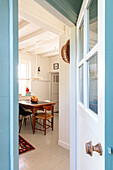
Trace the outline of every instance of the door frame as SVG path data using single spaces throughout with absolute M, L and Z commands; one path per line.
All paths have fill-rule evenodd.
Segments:
M 10 28 L 11 28 L 9 33 L 10 35 L 10 40 L 9 44 L 10 46 L 10 63 L 12 67 L 10 70 L 10 78 L 11 82 L 10 87 L 10 133 L 10 169 L 13 170 L 18 169 L 18 153 L 17 149 L 18 143 L 18 116 L 18 85 L 17 74 L 13 73 L 17 73 L 18 53 L 18 42 L 18 34 L 17 36 L 18 31 L 17 29 L 18 25 L 17 20 L 18 22 L 18 1 L 16 0 L 12 0 L 9 2 L 10 16 Z M 70 85 L 71 89 L 70 94 L 70 142 L 70 170 L 77 170 L 77 56 L 77 52 L 76 41 L 77 43 L 76 34 L 76 28 L 74 25 L 72 29 L 71 27 L 71 38 L 70 45 L 71 51 L 70 51 L 72 58 L 71 56 L 70 63 Z M 112 96 L 110 94 L 110 90 L 108 90 L 108 95 L 106 99 L 109 97 L 112 99 Z M 103 7 L 105 4 L 105 0 L 104 0 L 99 3 L 101 8 L 101 2 L 103 2 Z M 106 73 L 107 76 L 110 72 L 109 71 L 109 66 Z M 106 80 L 106 89 L 107 87 L 107 78 Z M 113 68 L 112 65 L 112 61 L 111 64 L 111 68 Z M 16 35 L 13 38 L 12 35 Z M 106 101 L 106 107 L 108 103 Z M 109 13 L 112 11 L 110 9 Z M 103 21 L 103 26 L 105 21 Z M 108 117 L 106 113 L 106 118 Z M 105 13 L 102 14 L 105 15 Z M 112 105 L 113 104 L 109 105 L 112 106 Z
M 77 32 L 76 27 L 72 27 L 74 28 L 71 28 L 71 32 L 70 47 L 70 56 L 73 56 L 71 57 L 70 58 L 70 170 L 77 170 Z
M 10 66 L 10 83 L 9 87 L 10 99 L 10 114 L 9 118 L 10 124 L 10 131 L 9 129 L 10 137 L 10 151 L 9 155 L 10 159 L 10 170 L 18 170 L 19 166 L 19 158 L 18 141 L 18 135 L 19 131 L 18 124 L 19 120 L 18 105 L 18 68 L 18 0 L 9 0 L 9 5 L 8 9 L 9 13 L 9 52 L 10 60 L 9 58 Z
M 105 170 L 109 170 L 113 169 L 113 8 L 112 10 L 113 5 L 113 1 L 111 0 L 105 0 Z
M 18 69 L 17 71 L 18 65 L 18 1 L 16 0 L 11 0 L 9 4 L 10 4 L 10 20 L 11 24 L 10 26 L 11 28 L 9 33 L 11 37 L 10 38 L 9 46 L 10 46 L 11 55 L 11 59 L 10 64 L 11 64 L 10 73 L 11 84 L 10 85 L 10 131 L 10 169 L 13 170 L 18 170 L 19 168 L 19 161 L 18 142 L 18 99 Z M 71 48 L 70 55 L 73 56 L 70 60 L 70 85 L 71 89 L 70 94 L 70 140 L 70 170 L 77 170 L 77 115 L 76 100 L 77 90 L 76 92 L 77 87 L 76 74 L 77 69 L 76 44 L 76 25 L 75 27 L 72 23 L 73 27 L 72 26 L 71 31 L 70 48 Z M 15 37 L 11 36 L 14 35 L 15 35 Z

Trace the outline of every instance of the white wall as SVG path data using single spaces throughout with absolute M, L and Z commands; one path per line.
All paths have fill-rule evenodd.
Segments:
M 59 60 L 60 64 L 59 77 L 60 82 L 59 80 L 59 143 L 58 141 L 59 145 L 60 145 L 68 149 L 70 148 L 70 64 L 65 63 L 60 56 Z M 60 45 L 60 52 L 62 47 L 65 44 L 68 39 L 70 39 L 70 29 L 66 27 L 65 32 L 66 33 L 62 35 L 59 40 L 60 42 L 59 47 Z
M 61 54 L 61 49 L 62 47 L 66 42 L 69 38 L 70 40 L 70 31 L 71 31 L 67 26 L 65 29 L 65 34 L 61 35 L 59 38 L 59 55 L 52 57 L 49 58 L 49 72 L 59 72 L 59 139 L 58 144 L 63 147 L 67 149 L 70 149 L 70 64 L 65 63 L 62 59 Z M 54 70 L 53 68 L 53 64 L 55 63 L 59 63 L 59 70 Z
M 61 56 L 57 55 L 55 56 L 49 57 L 49 72 L 59 72 L 59 68 L 58 70 L 54 70 L 53 68 L 53 64 L 58 63 L 59 63 L 60 57 Z M 60 68 L 60 63 L 59 66 Z
M 53 64 L 55 63 L 59 63 L 59 67 L 60 69 L 56 71 L 57 73 L 59 70 L 59 139 L 58 144 L 63 147 L 69 149 L 70 147 L 70 65 L 64 62 L 61 57 L 61 53 L 59 56 L 57 56 L 46 58 L 38 57 L 37 60 L 37 68 L 39 65 L 41 69 L 40 76 L 43 80 L 38 81 L 36 80 L 32 80 L 32 87 L 31 85 L 32 93 L 33 93 L 38 96 L 40 100 L 46 99 L 50 99 L 49 96 L 49 84 L 50 86 L 49 77 L 49 73 L 52 72 L 56 72 L 53 70 Z M 32 78 L 35 74 L 36 72 L 36 56 L 31 56 L 27 54 L 21 54 L 20 52 L 19 57 L 21 59 L 27 60 L 31 61 L 31 74 Z M 60 52 L 62 47 L 70 37 L 70 29 L 66 27 L 65 32 L 65 34 L 61 35 L 59 39 L 59 42 Z
M 36 60 L 36 56 L 32 56 L 26 53 L 22 54 L 24 53 L 19 53 L 19 60 L 21 60 L 30 61 L 31 63 L 31 78 L 35 78 L 34 77 L 39 66 L 40 66 L 40 70 L 41 70 L 39 74 L 39 78 L 40 76 L 41 80 L 35 80 L 31 79 L 31 90 L 32 94 L 37 96 L 40 99 L 38 100 L 42 100 L 49 99 L 49 59 L 47 58 L 43 58 L 39 56 L 38 55 Z M 37 65 L 36 63 L 37 60 Z

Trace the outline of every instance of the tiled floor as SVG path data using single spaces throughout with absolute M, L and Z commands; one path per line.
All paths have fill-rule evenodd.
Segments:
M 32 134 L 31 125 L 29 121 L 28 120 L 27 125 L 26 128 L 23 124 L 20 135 L 23 137 L 35 147 L 35 150 L 31 151 L 30 151 L 19 156 L 19 170 L 69 170 L 69 151 L 59 146 L 58 145 L 58 115 L 55 115 L 55 124 L 54 131 L 52 131 L 48 129 L 47 131 L 47 135 L 45 137 L 42 132 L 37 131 L 34 135 Z

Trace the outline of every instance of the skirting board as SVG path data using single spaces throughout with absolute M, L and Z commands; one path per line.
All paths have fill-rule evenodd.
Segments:
M 68 150 L 70 150 L 70 145 L 69 144 L 64 142 L 60 140 L 58 141 L 58 145 L 59 145 L 64 148 Z

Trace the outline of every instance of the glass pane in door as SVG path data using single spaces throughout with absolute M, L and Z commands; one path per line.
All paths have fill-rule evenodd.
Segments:
M 79 74 L 80 82 L 79 80 L 80 87 L 79 85 L 80 89 L 80 102 L 84 103 L 83 102 L 84 98 L 83 100 L 84 96 L 83 83 L 83 64 L 79 69 Z
M 98 0 L 92 0 L 91 4 L 89 8 L 89 51 L 97 44 L 98 40 Z
M 83 23 L 79 31 L 79 35 L 80 41 L 79 46 L 80 44 L 80 56 L 79 61 L 81 61 L 83 59 L 84 55 L 84 23 Z
M 98 114 L 98 57 L 97 53 L 88 61 L 89 67 L 89 109 L 90 109 L 97 114 Z

